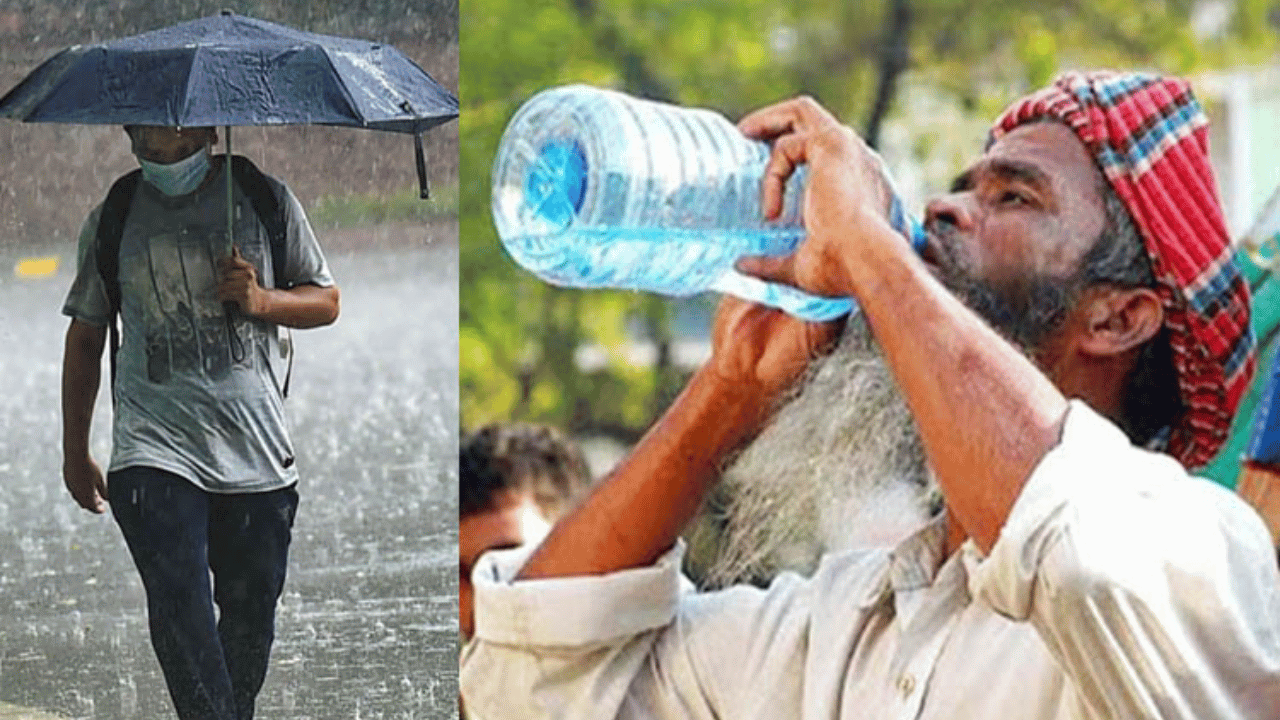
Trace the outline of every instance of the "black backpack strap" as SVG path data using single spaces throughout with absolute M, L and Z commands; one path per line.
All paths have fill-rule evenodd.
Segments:
M 235 155 L 232 158 L 232 170 L 234 179 L 249 199 L 257 216 L 267 232 L 273 265 L 274 287 L 285 290 L 291 285 L 285 275 L 287 260 L 287 220 L 285 204 L 286 200 L 278 195 L 267 177 L 246 157 Z
M 287 261 L 287 231 L 286 198 L 278 196 L 270 180 L 247 158 L 239 155 L 232 155 L 232 173 L 236 182 L 249 199 L 257 216 L 267 232 L 272 260 L 274 288 L 287 289 L 292 286 L 285 273 Z M 287 397 L 291 378 L 294 354 L 291 338 L 288 344 L 288 362 L 281 395 Z
M 121 305 L 121 290 L 119 280 L 119 250 L 125 224 L 141 175 L 141 170 L 135 170 L 117 179 L 112 185 L 103 204 L 96 233 L 96 265 L 104 286 L 109 305 L 109 315 L 108 328 L 110 340 L 110 378 L 113 403 L 115 398 L 116 357 L 120 343 L 117 320 Z

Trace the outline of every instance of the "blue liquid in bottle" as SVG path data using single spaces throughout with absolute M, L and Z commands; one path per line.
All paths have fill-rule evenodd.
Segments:
M 737 273 L 732 267 L 738 258 L 750 255 L 785 255 L 794 251 L 804 236 L 799 210 L 805 176 L 802 169 L 789 181 L 781 219 L 765 222 L 760 206 L 760 183 L 769 154 L 768 146 L 745 138 L 719 114 L 643 101 L 608 91 L 572 86 L 548 91 L 530 100 L 515 116 L 503 137 L 494 171 L 494 218 L 505 246 L 517 262 L 546 281 L 565 286 L 626 288 L 683 297 L 712 289 L 767 304 L 808 320 L 828 320 L 850 312 L 855 306 L 850 299 L 820 297 Z M 894 226 L 916 241 L 924 237 L 894 194 L 890 215 Z

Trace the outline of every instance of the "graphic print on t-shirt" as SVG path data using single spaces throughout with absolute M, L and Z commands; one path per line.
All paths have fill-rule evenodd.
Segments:
M 175 375 L 192 374 L 214 380 L 225 379 L 234 365 L 256 367 L 265 353 L 267 334 L 263 326 L 248 319 L 234 306 L 229 324 L 227 310 L 216 296 L 218 262 L 226 255 L 222 233 L 212 233 L 198 226 L 185 226 L 176 230 L 156 232 L 135 248 L 122 248 L 120 271 L 122 283 L 130 283 L 139 305 L 147 378 L 153 383 L 165 383 Z M 259 268 L 263 267 L 262 251 L 258 243 L 248 243 L 240 250 L 244 258 Z

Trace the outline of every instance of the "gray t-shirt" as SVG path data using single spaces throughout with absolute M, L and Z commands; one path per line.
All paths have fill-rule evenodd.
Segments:
M 119 262 L 121 346 L 117 359 L 111 471 L 131 466 L 148 466 L 174 472 L 209 492 L 261 492 L 288 486 L 297 481 L 294 452 L 287 430 L 280 387 L 285 367 L 276 325 L 248 318 L 235 309 L 230 323 L 216 292 L 217 263 L 229 254 L 226 232 L 225 178 L 219 162 L 213 171 L 217 179 L 190 195 L 170 199 L 144 181 L 139 181 L 121 238 Z M 96 261 L 96 233 L 102 205 L 92 210 L 80 234 L 77 273 L 62 313 L 92 325 L 105 326 L 110 320 L 110 307 Z M 287 224 L 287 266 L 283 275 L 292 284 L 334 285 L 328 267 L 299 201 L 281 182 L 268 179 L 285 201 Z M 234 236 L 242 256 L 255 265 L 262 286 L 273 287 L 274 275 L 268 237 L 246 195 L 236 186 Z

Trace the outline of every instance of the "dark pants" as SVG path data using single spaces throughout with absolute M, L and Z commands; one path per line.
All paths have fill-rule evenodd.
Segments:
M 108 483 L 110 506 L 142 578 L 147 597 L 151 639 L 180 720 L 248 720 L 253 717 L 255 698 L 264 680 L 274 633 L 275 610 L 285 579 L 288 551 L 298 498 L 294 487 L 260 493 L 225 495 L 205 492 L 178 475 L 148 467 L 130 467 L 109 474 Z M 219 611 L 215 626 L 214 601 Z

